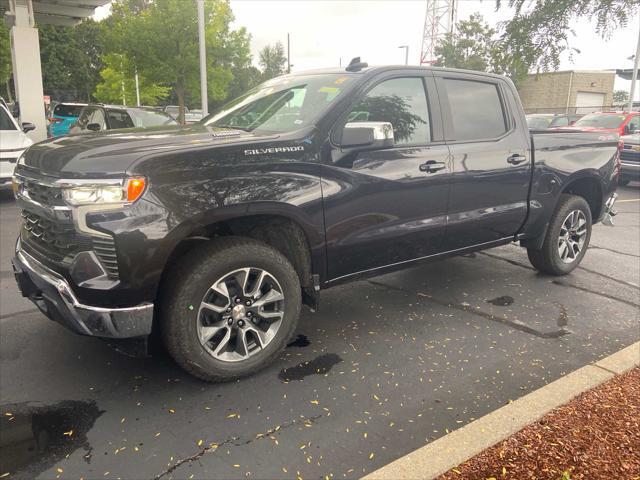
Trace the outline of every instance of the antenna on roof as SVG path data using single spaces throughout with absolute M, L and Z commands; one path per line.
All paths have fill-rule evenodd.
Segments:
M 359 71 L 364 68 L 368 67 L 368 64 L 365 62 L 361 62 L 361 61 L 360 57 L 354 57 L 346 68 L 346 71 L 352 72 L 356 72 Z

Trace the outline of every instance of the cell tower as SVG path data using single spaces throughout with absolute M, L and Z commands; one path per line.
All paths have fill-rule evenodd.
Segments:
M 435 63 L 436 59 L 434 50 L 439 40 L 443 38 L 446 34 L 454 31 L 457 18 L 457 0 L 427 0 L 426 7 L 420 63 L 422 65 Z

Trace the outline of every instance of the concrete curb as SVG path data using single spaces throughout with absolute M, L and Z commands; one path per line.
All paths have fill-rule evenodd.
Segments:
M 508 437 L 537 420 L 553 409 L 565 404 L 581 393 L 593 388 L 622 373 L 640 364 L 640 342 L 636 342 L 628 347 L 599 361 L 581 368 L 509 404 L 504 406 L 437 440 L 365 476 L 363 480 L 430 479 L 442 474 Z

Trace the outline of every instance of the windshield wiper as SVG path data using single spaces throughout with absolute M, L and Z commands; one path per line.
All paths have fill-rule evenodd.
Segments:
M 227 125 L 213 124 L 208 126 L 215 128 L 224 128 L 228 129 L 239 130 L 247 132 L 251 131 L 249 129 L 245 127 L 242 127 Z

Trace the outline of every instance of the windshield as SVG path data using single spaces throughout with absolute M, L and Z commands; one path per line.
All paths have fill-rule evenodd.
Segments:
M 0 130 L 16 130 L 16 127 L 9 114 L 4 107 L 0 107 Z
M 296 130 L 312 124 L 317 120 L 322 112 L 343 93 L 350 79 L 349 75 L 339 74 L 292 76 L 280 77 L 262 84 L 241 97 L 224 106 L 220 111 L 209 116 L 202 120 L 205 125 L 238 129 L 248 131 L 260 131 L 282 133 Z
M 626 115 L 604 114 L 593 113 L 595 114 L 590 114 L 583 117 L 573 125 L 577 127 L 590 127 L 610 129 L 619 128 L 626 118 Z
M 163 112 L 150 110 L 136 109 L 130 109 L 128 112 L 133 122 L 135 127 L 151 127 L 169 125 L 177 125 L 177 122 L 169 115 Z
M 527 116 L 526 118 L 527 124 L 530 129 L 547 129 L 551 124 L 554 118 L 550 116 Z

